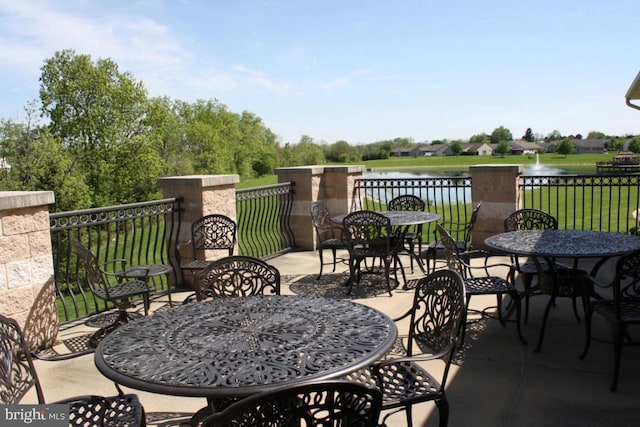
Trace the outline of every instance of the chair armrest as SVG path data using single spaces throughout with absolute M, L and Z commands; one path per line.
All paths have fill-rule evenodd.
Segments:
M 116 276 L 115 273 L 117 271 L 122 271 L 126 269 L 127 265 L 127 260 L 125 259 L 118 258 L 114 259 L 108 260 L 100 264 L 100 269 L 106 274 L 110 276 Z

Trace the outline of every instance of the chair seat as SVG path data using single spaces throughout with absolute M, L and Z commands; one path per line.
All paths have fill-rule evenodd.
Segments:
M 132 280 L 124 282 L 112 284 L 109 288 L 109 299 L 120 298 L 125 298 L 155 291 L 155 286 L 151 283 L 139 280 Z M 108 299 L 104 288 L 96 288 L 93 292 L 101 298 Z
M 489 276 L 485 277 L 473 277 L 465 279 L 465 291 L 468 295 L 472 295 L 495 294 L 501 292 L 505 293 L 514 292 L 515 290 L 511 284 L 505 279 L 495 276 Z
M 378 381 L 382 382 L 383 409 L 391 409 L 403 406 L 409 401 L 415 403 L 434 400 L 442 396 L 440 382 L 419 365 L 411 361 L 399 361 L 383 365 L 376 371 L 378 378 L 374 374 L 375 367 L 360 370 L 347 376 L 346 379 L 362 383 L 370 387 L 380 388 Z
M 640 323 L 640 297 L 630 297 L 628 298 L 621 299 L 620 304 L 620 321 L 626 323 Z M 610 321 L 617 322 L 615 310 L 615 304 L 614 300 L 595 300 L 590 302 L 593 311 L 597 312 Z
M 531 261 L 526 261 L 526 262 L 515 265 L 516 271 L 522 274 L 538 274 L 538 270 L 535 262 Z M 556 270 L 563 269 L 568 269 L 566 270 L 572 269 L 571 267 L 561 263 L 554 262 L 553 266 Z M 545 262 L 541 262 L 540 265 L 543 270 L 549 270 L 549 265 Z
M 146 425 L 143 421 L 145 414 L 137 396 L 133 394 L 124 394 L 110 397 L 94 396 L 67 399 L 56 403 L 64 403 L 69 404 L 69 426 L 75 426 L 97 425 L 114 426 L 137 426 Z
M 321 242 L 320 245 L 323 248 L 331 248 L 342 249 L 346 249 L 347 247 L 344 241 L 344 240 L 337 238 L 330 238 Z

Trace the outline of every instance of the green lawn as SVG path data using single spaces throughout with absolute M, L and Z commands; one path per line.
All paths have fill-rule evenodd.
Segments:
M 413 168 L 458 171 L 468 171 L 468 166 L 486 164 L 516 164 L 531 165 L 536 163 L 536 155 L 512 156 L 457 156 L 435 157 L 395 157 L 387 159 L 357 162 L 352 164 L 364 165 L 368 169 L 378 168 L 393 169 L 409 169 Z M 595 165 L 597 161 L 613 160 L 615 153 L 599 154 L 574 154 L 565 156 L 552 153 L 539 155 L 539 162 L 543 165 L 550 165 L 556 167 L 563 167 L 573 170 L 578 170 L 582 169 L 595 171 Z M 276 184 L 277 180 L 276 175 L 269 175 L 260 178 L 241 180 L 237 188 L 248 188 Z

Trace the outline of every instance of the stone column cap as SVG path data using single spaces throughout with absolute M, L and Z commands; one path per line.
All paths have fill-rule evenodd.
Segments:
M 0 191 L 0 210 L 17 209 L 38 206 L 48 205 L 55 202 L 54 192 L 50 191 Z
M 158 179 L 157 183 L 159 187 L 173 187 L 177 186 L 196 187 L 206 187 L 237 184 L 240 180 L 239 175 L 235 174 L 230 174 L 228 175 L 192 175 L 168 177 L 163 177 Z

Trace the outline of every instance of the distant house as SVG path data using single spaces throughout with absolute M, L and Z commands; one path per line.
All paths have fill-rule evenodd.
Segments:
M 535 142 L 531 142 L 523 140 L 510 141 L 509 145 L 511 154 L 518 155 L 534 154 L 543 151 L 543 147 L 539 143 Z
M 416 147 L 395 147 L 391 152 L 391 156 L 396 157 L 406 157 L 415 156 L 414 151 Z
M 483 143 L 476 143 L 472 144 L 471 143 L 467 144 L 464 144 L 462 154 L 473 155 L 477 155 L 484 156 L 489 155 L 489 156 L 493 154 L 493 148 L 489 144 Z
M 427 144 L 425 145 L 421 145 L 418 147 L 420 152 L 422 156 L 444 156 L 448 154 L 449 148 L 448 144 Z
M 574 146 L 574 153 L 602 153 L 607 151 L 610 143 L 610 139 L 573 139 L 572 142 Z

